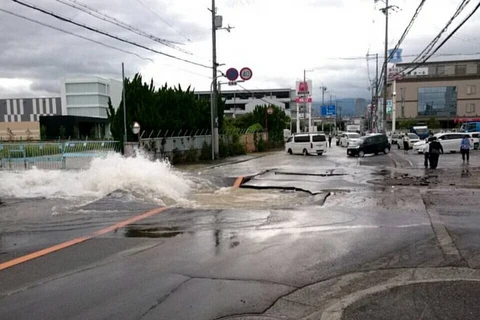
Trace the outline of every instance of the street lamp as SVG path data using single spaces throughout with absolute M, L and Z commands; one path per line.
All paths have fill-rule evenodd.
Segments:
M 265 107 L 265 121 L 266 141 L 268 144 L 268 115 L 271 115 L 273 113 L 273 109 L 271 107 L 267 107 L 266 109 Z
M 134 122 L 133 126 L 132 127 L 132 131 L 136 136 L 137 134 L 138 140 L 138 144 L 140 147 L 140 130 L 141 128 L 138 122 Z

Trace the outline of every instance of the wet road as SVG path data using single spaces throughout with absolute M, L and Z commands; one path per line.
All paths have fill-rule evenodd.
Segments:
M 0 268 L 13 259 L 74 239 L 90 236 L 76 244 L 0 270 L 0 319 L 308 319 L 392 319 L 402 314 L 403 319 L 480 319 L 479 301 L 480 255 L 478 199 L 480 157 L 475 152 L 467 168 L 457 155 L 442 155 L 438 171 L 423 170 L 423 156 L 394 151 L 390 154 L 360 158 L 347 158 L 345 149 L 335 147 L 322 157 L 289 156 L 281 152 L 268 153 L 259 158 L 245 157 L 233 164 L 185 166 L 181 168 L 191 179 L 207 187 L 194 189 L 187 202 L 171 206 L 164 211 L 152 212 L 159 204 L 128 199 L 120 192 L 87 204 L 62 204 L 56 199 L 6 199 L 0 210 Z M 151 215 L 128 224 L 118 224 L 146 211 Z M 239 176 L 246 177 L 242 188 L 230 187 Z M 53 206 L 61 207 L 52 215 Z

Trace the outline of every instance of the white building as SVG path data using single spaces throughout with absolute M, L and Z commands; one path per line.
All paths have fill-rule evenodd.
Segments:
M 108 100 L 110 98 L 114 108 L 117 109 L 121 101 L 122 95 L 122 82 L 116 80 L 97 77 L 74 77 L 62 79 L 61 88 L 62 115 L 68 115 L 101 118 L 107 118 Z
M 296 117 L 295 89 L 286 88 L 284 89 L 263 89 L 241 90 L 222 90 L 220 93 L 226 104 L 226 108 L 224 111 L 225 116 L 230 117 L 243 115 L 250 112 L 253 112 L 256 106 L 273 105 L 277 106 L 286 112 L 289 117 Z M 198 91 L 194 93 L 200 98 L 210 99 L 210 92 L 206 91 L 200 92 Z

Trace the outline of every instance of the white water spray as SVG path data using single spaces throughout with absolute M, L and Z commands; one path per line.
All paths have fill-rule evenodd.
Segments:
M 86 170 L 76 171 L 44 170 L 35 169 L 13 172 L 5 171 L 0 173 L 0 197 L 21 198 L 39 197 L 69 199 L 99 199 L 114 191 L 121 190 L 127 193 L 139 195 L 146 199 L 150 199 L 160 203 L 175 203 L 184 202 L 194 183 L 172 168 L 168 162 L 152 161 L 141 155 L 134 158 L 125 158 L 118 154 L 111 154 L 104 158 L 94 158 Z

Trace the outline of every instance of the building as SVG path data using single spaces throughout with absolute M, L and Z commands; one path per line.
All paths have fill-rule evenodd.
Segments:
M 28 98 L 6 99 L 0 99 L 0 140 L 38 140 L 40 137 L 40 131 L 39 120 L 41 116 L 47 116 L 62 115 L 61 97 L 41 97 L 39 98 Z
M 80 77 L 76 78 L 66 78 L 62 79 L 61 86 L 62 114 L 67 115 L 86 117 L 91 117 L 107 119 L 108 100 L 110 99 L 114 108 L 118 108 L 122 97 L 122 82 L 116 80 L 97 77 Z
M 61 122 L 58 116 L 77 116 L 78 120 L 66 119 L 64 124 L 68 125 L 72 123 L 79 124 L 80 136 L 92 136 L 90 131 L 94 132 L 94 137 L 110 136 L 108 124 L 106 124 L 108 103 L 110 97 L 114 108 L 118 108 L 122 98 L 122 81 L 97 77 L 77 77 L 75 78 L 65 78 L 61 80 L 60 91 L 61 95 L 57 97 L 21 98 L 11 99 L 0 99 L 0 140 L 40 140 L 40 118 L 51 116 L 57 116 L 55 121 L 44 120 L 44 125 L 54 125 Z M 47 128 L 50 133 L 58 129 Z M 68 133 L 74 128 L 66 128 Z M 92 130 L 90 126 L 96 126 Z
M 295 119 L 296 117 L 295 89 L 283 88 L 285 89 L 271 89 L 245 90 L 226 90 L 219 92 L 222 98 L 225 99 L 226 107 L 224 111 L 225 116 L 230 117 L 239 116 L 251 112 L 259 105 L 273 105 L 277 106 L 286 112 L 286 114 Z M 195 93 L 199 99 L 210 99 L 210 91 L 199 91 Z
M 396 81 L 396 93 L 395 97 L 396 107 L 396 121 L 415 119 L 420 125 L 432 118 L 438 119 L 442 128 L 453 128 L 458 123 L 480 116 L 480 60 L 462 60 L 460 61 L 450 61 L 428 62 L 408 75 Z M 408 63 L 402 63 L 395 66 L 401 70 L 412 70 L 414 64 Z M 392 85 L 389 84 L 387 96 L 392 97 Z M 387 121 L 391 121 L 391 115 L 387 115 Z

